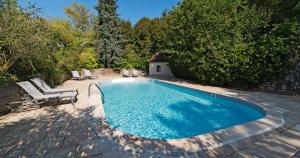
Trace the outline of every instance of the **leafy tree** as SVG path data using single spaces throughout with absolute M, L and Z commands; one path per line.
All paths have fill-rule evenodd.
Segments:
M 120 22 L 120 26 L 123 39 L 124 39 L 123 42 L 123 47 L 125 48 L 127 45 L 132 44 L 133 44 L 134 40 L 134 32 L 131 22 L 127 20 L 128 21 L 122 20 Z
M 97 37 L 96 41 L 97 45 L 96 52 L 99 54 L 101 63 L 103 63 L 107 69 L 108 68 L 109 68 L 119 65 L 122 59 L 123 53 L 123 40 L 120 25 L 120 20 L 117 13 L 117 7 L 116 0 L 98 0 L 98 4 L 97 8 L 96 8 L 99 14 L 98 20 L 98 24 L 96 29 L 97 31 Z
M 258 80 L 258 83 L 262 83 L 275 80 L 280 81 L 284 77 L 285 73 L 289 71 L 290 68 L 292 68 L 300 62 L 300 22 L 293 20 L 291 21 L 286 21 L 279 24 L 275 24 L 268 34 L 264 36 L 260 36 L 257 41 L 256 45 L 254 45 L 255 49 L 254 49 L 256 54 L 252 56 L 253 72 L 251 72 L 257 76 L 261 76 L 261 80 Z
M 142 70 L 147 71 L 148 71 L 148 61 L 152 55 L 156 53 L 161 51 L 162 48 L 164 43 L 165 37 L 166 24 L 165 21 L 160 18 L 149 19 L 144 17 L 145 18 L 141 18 L 133 28 L 133 42 L 132 42 L 134 46 L 130 46 L 131 50 L 132 48 L 136 54 L 140 59 L 143 66 L 139 66 Z
M 83 5 L 82 4 L 72 3 L 72 5 L 68 7 L 64 7 L 66 8 L 64 9 L 66 14 L 71 20 L 75 28 L 80 30 L 83 32 L 91 31 L 93 29 L 94 19 L 95 18 L 93 14 L 91 14 L 90 10 Z
M 67 21 L 58 20 L 54 20 L 50 22 L 50 25 L 54 30 L 57 33 L 55 38 L 59 41 L 58 42 L 59 47 L 55 55 L 55 56 L 58 62 L 57 63 L 60 68 L 64 69 L 69 72 L 70 71 L 75 69 L 86 68 L 96 68 L 98 64 L 94 62 L 92 58 L 96 58 L 97 57 L 95 51 L 94 52 L 93 36 L 90 36 L 89 33 L 85 32 L 80 32 L 82 31 L 72 29 L 71 24 Z M 92 63 L 93 64 L 88 64 L 88 63 Z
M 165 53 L 169 58 L 171 67 L 174 73 L 179 77 L 193 79 L 205 84 L 219 85 L 224 86 L 252 86 L 257 84 L 257 80 L 261 80 L 264 76 L 258 76 L 252 73 L 252 57 L 257 55 L 255 49 L 250 45 L 255 44 L 256 37 L 259 36 L 260 29 L 267 26 L 270 18 L 269 14 L 265 11 L 259 10 L 254 6 L 250 8 L 244 1 L 236 0 L 184 0 L 179 6 L 170 12 L 166 19 L 169 28 L 167 32 Z
M 46 55 L 51 52 L 52 44 L 48 42 L 53 33 L 48 26 L 46 21 L 40 18 L 37 18 L 30 13 L 25 12 L 15 5 L 15 1 L 8 1 L 12 3 L 6 3 L 5 5 L 1 6 L 0 17 L 1 24 L 0 25 L 1 34 L 0 35 L 0 72 L 1 76 L 10 76 L 18 64 L 22 62 L 29 66 L 31 73 L 36 71 L 35 65 L 35 61 L 42 60 L 50 59 L 52 55 Z
M 144 17 L 138 21 L 134 27 L 135 41 L 135 45 L 137 49 L 137 53 L 142 57 L 147 57 L 151 56 L 151 53 L 150 51 L 152 43 L 151 42 L 151 38 L 150 27 L 151 19 L 147 18 Z M 153 53 L 155 53 L 156 52 L 151 52 Z
M 106 67 L 116 67 L 135 68 L 147 71 L 149 58 L 156 52 L 164 53 L 168 58 L 172 69 L 176 76 L 195 80 L 205 84 L 239 87 L 255 87 L 267 82 L 284 76 L 286 72 L 300 61 L 300 0 L 268 0 L 264 1 L 254 0 L 183 0 L 170 11 L 165 11 L 162 17 L 153 19 L 145 18 L 140 19 L 134 26 L 128 21 L 122 20 L 118 18 L 116 0 L 99 0 L 97 10 L 99 15 L 96 19 L 89 9 L 83 5 L 74 3 L 64 9 L 70 20 L 48 20 L 39 16 L 37 7 L 31 6 L 25 9 L 18 6 L 16 0 L 0 0 L 0 82 L 11 80 L 25 80 L 34 76 L 39 76 L 45 79 L 51 85 L 59 84 L 70 77 L 70 71 L 83 68 L 92 69 L 102 66 L 99 61 Z
M 165 22 L 162 18 L 153 18 L 155 19 L 151 19 L 150 27 L 150 31 L 151 37 L 150 36 L 151 42 L 151 46 L 150 50 L 151 54 L 152 55 L 157 52 L 160 52 L 163 47 L 164 47 L 165 41 L 165 30 L 167 30 L 167 26 Z
M 271 10 L 272 16 L 271 24 L 276 23 L 281 23 L 285 21 L 286 20 L 291 19 L 297 17 L 299 21 L 300 17 L 300 1 L 298 0 L 267 0 L 263 1 L 259 0 L 248 0 L 250 5 L 255 5 L 260 8 Z
M 0 0 L 0 10 L 3 11 L 7 9 L 7 7 L 8 7 L 12 8 L 10 7 L 15 8 L 17 7 L 17 0 Z
M 70 70 L 78 70 L 81 68 L 90 68 L 98 65 L 94 62 L 97 58 L 94 49 L 95 45 L 93 40 L 94 36 L 93 32 L 84 32 L 78 29 L 73 28 L 69 21 L 61 20 L 51 20 L 49 21 L 38 16 L 36 9 L 33 7 L 29 7 L 29 9 L 23 9 L 17 6 L 16 1 L 12 0 L 8 0 L 6 1 L 1 1 L 0 12 L 0 82 L 11 80 L 26 80 L 34 76 L 39 76 L 43 78 L 51 85 L 55 85 L 60 83 L 70 77 Z M 35 10 L 30 10 L 32 8 Z
M 145 69 L 145 65 L 143 60 L 135 51 L 134 45 L 130 44 L 128 45 L 127 45 L 125 49 L 126 55 L 125 55 L 121 65 L 122 68 L 132 69 L 133 68 L 143 70 Z
M 94 49 L 90 48 L 86 48 L 88 49 L 84 49 L 80 56 L 80 61 L 81 67 L 88 69 L 94 69 L 99 67 L 99 64 L 97 62 L 97 57 L 96 57 Z

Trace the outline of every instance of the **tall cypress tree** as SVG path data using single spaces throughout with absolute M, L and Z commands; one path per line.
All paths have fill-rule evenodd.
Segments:
M 98 0 L 98 3 L 97 10 L 99 14 L 98 19 L 98 25 L 96 29 L 97 31 L 97 40 L 96 42 L 97 46 L 96 50 L 99 55 L 100 59 L 100 62 L 107 68 L 111 68 L 117 65 L 118 65 L 122 58 L 123 54 L 123 47 L 122 49 L 123 42 L 121 30 L 120 25 L 120 20 L 117 13 L 117 0 Z

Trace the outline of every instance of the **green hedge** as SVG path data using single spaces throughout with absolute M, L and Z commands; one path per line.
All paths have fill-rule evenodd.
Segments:
M 274 79 L 284 72 L 287 67 L 296 62 L 296 58 L 299 54 L 299 23 L 295 20 L 289 20 L 289 22 L 273 25 L 271 30 L 265 31 L 267 27 L 270 28 L 270 24 L 272 17 L 272 12 L 266 9 L 258 8 L 254 5 L 249 6 L 247 2 L 239 0 L 183 0 L 181 4 L 170 12 L 166 18 L 168 25 L 168 29 L 166 35 L 166 42 L 165 55 L 168 56 L 171 68 L 175 75 L 181 78 L 186 78 L 196 80 L 203 84 L 207 84 L 220 86 L 243 87 L 255 87 L 267 81 Z

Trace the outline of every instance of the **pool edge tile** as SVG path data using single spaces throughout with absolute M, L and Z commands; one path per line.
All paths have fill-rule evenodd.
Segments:
M 230 96 L 223 94 L 217 94 L 227 97 L 236 98 L 256 105 L 263 109 L 266 113 L 266 116 L 263 118 L 240 125 L 238 125 L 231 127 L 204 134 L 189 138 L 171 139 L 166 139 L 167 145 L 173 146 L 179 148 L 193 152 L 203 151 L 215 149 L 222 146 L 237 142 L 238 141 L 257 135 L 279 128 L 283 126 L 285 122 L 283 114 L 277 111 L 272 110 L 268 109 L 264 106 L 259 104 L 242 98 Z M 90 103 L 93 103 L 94 109 L 90 115 L 93 119 L 97 121 L 101 120 L 102 124 L 104 123 L 106 127 L 110 127 L 110 129 L 106 129 L 111 131 L 112 137 L 114 137 L 114 133 L 119 136 L 123 136 L 127 139 L 125 143 L 128 142 L 132 142 L 132 140 L 145 141 L 149 141 L 155 143 L 163 140 L 142 138 L 126 134 L 121 131 L 111 128 L 109 124 L 106 121 L 104 117 L 105 115 L 103 107 L 101 100 L 100 95 L 96 93 L 91 93 L 91 96 L 89 96 Z M 144 152 L 153 152 L 153 150 L 149 150 L 140 149 Z M 174 85 L 177 85 L 189 88 L 191 88 L 177 83 Z M 90 122 L 96 126 L 98 126 L 96 121 Z M 175 152 L 173 151 L 168 151 L 168 147 L 166 147 L 165 152 Z M 132 148 L 133 152 L 138 150 L 133 147 Z M 175 83 L 168 82 L 167 83 L 173 84 Z M 99 128 L 95 128 L 96 131 Z

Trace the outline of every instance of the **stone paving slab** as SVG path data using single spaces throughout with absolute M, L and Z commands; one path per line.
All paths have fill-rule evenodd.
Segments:
M 95 139 L 94 140 L 90 140 L 83 142 L 82 141 L 79 145 L 78 143 L 78 151 L 77 149 L 78 155 L 75 156 L 78 157 L 86 157 L 101 156 L 103 153 L 108 152 L 111 150 L 111 144 L 110 144 L 106 142 L 102 142 L 101 140 Z
M 292 128 L 296 125 L 300 123 L 300 113 L 296 112 L 290 112 L 284 115 L 285 122 L 284 127 L 289 128 L 287 129 Z
M 244 149 L 246 151 L 252 155 L 255 155 L 259 157 L 272 158 L 278 158 L 289 157 L 293 155 L 296 152 L 294 147 L 286 144 L 282 145 L 281 142 L 280 142 L 276 140 L 263 140 L 265 141 L 261 141 L 257 142 L 250 146 Z
M 254 155 L 251 155 L 245 151 L 242 150 L 242 151 L 237 152 L 230 156 L 230 157 L 234 158 L 260 158 Z M 228 158 L 229 158 L 229 157 L 225 157 Z
M 46 154 L 43 156 L 46 158 L 74 158 L 76 153 L 76 146 L 74 145 L 75 146 L 70 146 L 58 149 L 48 150 Z
M 101 132 L 95 130 L 94 125 L 90 124 L 90 116 L 95 114 L 99 117 L 99 107 L 90 107 L 88 101 L 88 85 L 93 82 L 99 82 L 96 80 L 87 80 L 83 81 L 67 81 L 64 85 L 58 88 L 79 88 L 79 100 L 75 105 L 67 104 L 56 106 L 47 107 L 27 112 L 10 114 L 6 116 L 0 117 L 0 157 L 8 158 L 23 157 L 29 158 L 34 157 L 73 158 L 86 157 L 112 158 L 122 157 L 146 157 L 165 158 L 183 157 L 208 158 L 212 157 L 245 158 L 267 158 L 286 157 L 299 158 L 300 140 L 300 132 L 297 130 L 300 122 L 300 97 L 284 96 L 269 94 L 258 92 L 251 92 L 239 91 L 214 87 L 204 86 L 183 82 L 177 82 L 185 86 L 193 86 L 202 90 L 214 92 L 240 98 L 261 104 L 265 107 L 281 112 L 283 114 L 285 121 L 284 127 L 252 137 L 211 150 L 199 152 L 189 151 L 182 148 L 177 148 L 163 141 L 158 144 L 153 144 L 153 142 L 143 142 L 138 139 L 133 139 L 129 141 L 124 141 L 126 136 L 122 136 L 109 130 L 108 127 L 100 123 L 99 128 Z M 166 148 L 172 148 L 172 152 L 166 150 Z M 133 151 L 132 147 L 137 147 Z M 114 137 L 110 137 L 114 133 Z

